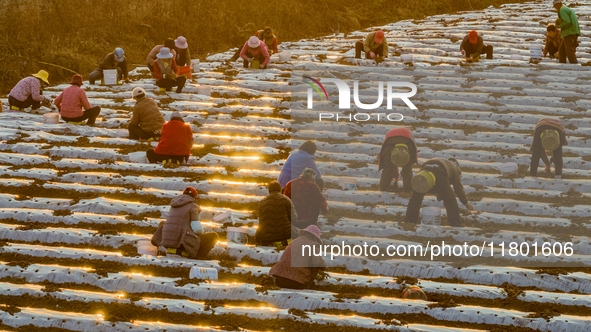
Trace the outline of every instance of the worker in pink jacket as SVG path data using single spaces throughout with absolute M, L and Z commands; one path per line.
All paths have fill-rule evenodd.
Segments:
M 13 89 L 9 93 L 8 99 L 11 110 L 18 111 L 24 111 L 25 108 L 32 107 L 32 112 L 35 113 L 42 105 L 48 107 L 51 105 L 51 100 L 42 93 L 44 86 L 49 85 L 48 78 L 49 74 L 46 70 L 41 70 L 36 74 L 32 74 L 31 76 L 21 79 Z
M 244 61 L 244 68 L 248 68 L 252 64 L 253 60 L 258 60 L 261 69 L 265 69 L 270 61 L 270 56 L 266 44 L 261 42 L 259 38 L 255 36 L 251 36 L 247 42 L 244 45 L 240 54 L 240 56 Z
M 79 123 L 87 120 L 86 124 L 89 126 L 94 126 L 101 109 L 99 106 L 92 107 L 89 102 L 86 93 L 81 87 L 83 83 L 83 77 L 79 74 L 74 74 L 70 83 L 72 85 L 67 88 L 56 98 L 54 103 L 58 109 L 63 120 L 72 123 Z
M 303 289 L 310 286 L 314 281 L 317 274 L 326 268 L 326 264 L 323 258 L 314 253 L 322 252 L 320 248 L 322 247 L 321 230 L 315 225 L 311 225 L 304 229 L 298 231 L 299 236 L 290 243 L 287 247 L 277 263 L 270 269 L 269 274 L 274 277 L 275 283 L 278 287 L 293 289 Z

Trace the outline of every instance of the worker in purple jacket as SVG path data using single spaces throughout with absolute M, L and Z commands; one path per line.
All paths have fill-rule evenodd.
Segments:
M 316 172 L 315 182 L 322 192 L 324 186 L 324 182 L 318 169 L 315 162 L 314 155 L 317 149 L 316 144 L 311 141 L 305 141 L 300 147 L 297 152 L 293 153 L 289 156 L 282 169 L 278 178 L 278 181 L 284 189 L 289 181 L 296 179 L 302 174 L 305 168 L 310 168 Z

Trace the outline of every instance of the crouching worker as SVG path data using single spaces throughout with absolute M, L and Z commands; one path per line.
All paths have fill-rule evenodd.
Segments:
M 131 139 L 159 140 L 160 135 L 165 121 L 163 116 L 159 109 L 155 100 L 146 96 L 144 88 L 137 87 L 132 90 L 132 96 L 136 103 L 132 110 L 132 117 L 128 125 L 129 137 Z
M 317 274 L 326 267 L 326 264 L 321 256 L 318 255 L 322 247 L 321 233 L 320 229 L 315 225 L 311 225 L 304 229 L 299 230 L 299 236 L 290 243 L 285 250 L 280 259 L 270 270 L 269 274 L 274 277 L 275 283 L 278 287 L 294 289 L 304 289 L 313 283 Z
M 294 220 L 294 225 L 300 228 L 304 228 L 310 225 L 317 225 L 317 223 L 320 211 L 324 213 L 328 213 L 328 207 L 327 202 L 320 189 L 315 182 L 316 172 L 310 168 L 305 168 L 303 172 L 298 179 L 295 179 L 288 182 L 284 190 L 284 194 L 291 199 L 296 210 L 297 216 L 297 221 Z
M 190 125 L 185 123 L 179 112 L 173 112 L 170 121 L 164 124 L 162 128 L 161 138 L 156 148 L 147 150 L 146 155 L 147 158 L 150 163 L 164 163 L 169 162 L 179 164 L 185 163 L 189 159 L 193 142 L 193 134 Z
M 292 219 L 295 223 L 297 217 L 294 206 L 289 198 L 281 193 L 281 185 L 276 181 L 271 181 L 268 186 L 268 190 L 269 194 L 259 202 L 259 217 L 258 228 L 255 235 L 256 245 L 269 246 L 279 243 L 284 246 L 288 245 L 288 241 L 291 237 L 291 233 Z
M 266 44 L 261 42 L 259 38 L 255 36 L 251 36 L 247 42 L 244 45 L 241 51 L 240 56 L 243 60 L 244 68 L 256 68 L 257 66 L 262 69 L 266 68 L 270 61 L 270 56 Z
M 363 50 L 366 59 L 388 58 L 388 45 L 387 40 L 382 29 L 374 32 L 370 32 L 366 37 L 364 41 L 357 41 L 355 45 L 355 58 L 361 58 L 361 53 Z
M 559 120 L 550 118 L 544 118 L 539 120 L 535 128 L 534 136 L 531 148 L 532 153 L 530 169 L 530 175 L 536 178 L 540 159 L 544 162 L 546 172 L 551 174 L 551 163 L 553 162 L 555 166 L 555 178 L 560 180 L 563 166 L 562 147 L 567 144 L 565 133 L 565 130 L 562 124 Z M 550 156 L 550 161 L 547 157 Z
M 551 58 L 559 58 L 559 48 L 562 41 L 560 35 L 561 33 L 559 29 L 557 29 L 555 24 L 551 23 L 547 27 L 547 31 L 545 39 L 545 44 L 543 50 L 543 54 L 544 58 L 547 54 Z
M 89 74 L 89 83 L 94 84 L 96 80 L 104 79 L 104 75 L 103 71 L 106 70 L 117 69 L 117 80 L 119 81 L 123 79 L 127 82 L 130 82 L 128 75 L 128 70 L 126 58 L 124 54 L 124 50 L 118 46 L 114 51 L 110 53 L 102 60 L 97 69 Z
M 411 131 L 406 128 L 393 128 L 386 135 L 379 155 L 378 164 L 378 171 L 382 170 L 379 189 L 382 191 L 389 191 L 392 180 L 397 183 L 400 177 L 398 167 L 402 167 L 403 192 L 412 192 L 411 180 L 413 175 L 412 166 L 418 162 L 418 154 L 415 142 Z
M 472 30 L 465 36 L 460 46 L 460 50 L 462 54 L 466 57 L 466 61 L 471 62 L 475 62 L 479 61 L 481 54 L 486 54 L 486 59 L 493 59 L 493 46 L 489 45 L 484 45 L 483 37 L 479 35 L 477 31 Z
M 217 233 L 213 232 L 204 233 L 203 229 L 199 221 L 200 208 L 197 203 L 198 197 L 198 193 L 196 189 L 192 187 L 187 187 L 182 194 L 171 199 L 171 207 L 165 222 L 161 223 L 151 239 L 151 243 L 161 251 L 165 248 L 167 254 L 179 255 L 183 257 L 198 259 L 205 259 L 210 251 L 215 245 L 219 237 Z
M 86 125 L 94 127 L 96 119 L 100 113 L 101 109 L 99 106 L 92 107 L 89 102 L 86 93 L 81 87 L 83 83 L 83 77 L 79 74 L 74 74 L 70 83 L 72 85 L 65 89 L 55 100 L 55 104 L 58 109 L 62 119 L 68 123 L 77 124 L 82 124 L 86 119 Z
M 424 197 L 427 193 L 436 195 L 438 201 L 443 201 L 447 214 L 448 223 L 452 226 L 462 226 L 463 222 L 459 212 L 459 208 L 456 199 L 456 195 L 467 209 L 472 211 L 473 207 L 468 202 L 461 180 L 461 169 L 456 159 L 452 158 L 447 160 L 442 158 L 433 158 L 424 163 L 419 172 L 412 180 L 411 184 L 413 190 L 407 207 L 406 216 L 406 222 L 413 223 L 419 223 L 419 213 L 422 203 Z M 451 185 L 453 185 L 454 191 L 451 190 Z
M 16 84 L 10 92 L 8 98 L 10 109 L 16 111 L 24 111 L 25 108 L 32 107 L 32 111 L 35 111 L 42 106 L 49 107 L 51 106 L 51 100 L 47 97 L 44 96 L 42 92 L 44 87 L 49 85 L 48 79 L 49 73 L 44 70 L 40 70 L 38 73 L 22 79 Z
M 179 69 L 174 58 L 174 55 L 168 47 L 162 47 L 157 55 L 156 54 L 157 59 L 154 63 L 154 69 L 153 76 L 156 80 L 156 85 L 166 91 L 171 91 L 172 87 L 176 87 L 176 93 L 181 93 L 186 83 L 186 76 L 179 76 Z

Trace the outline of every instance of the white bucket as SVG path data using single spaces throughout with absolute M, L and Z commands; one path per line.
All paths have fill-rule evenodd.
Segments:
M 214 268 L 205 268 L 201 267 L 193 266 L 190 271 L 190 273 L 189 278 L 193 279 L 194 278 L 198 279 L 207 280 L 217 281 L 218 279 L 218 270 Z
M 131 162 L 140 163 L 148 163 L 147 157 L 146 156 L 146 152 L 140 152 L 142 151 L 138 152 L 133 152 L 128 154 L 128 156 Z
M 109 69 L 107 70 L 103 70 L 103 79 L 104 85 L 114 85 L 118 84 L 118 79 L 117 70 L 115 69 Z
M 401 60 L 405 63 L 412 63 L 413 61 L 413 55 L 411 54 L 402 54 L 401 56 Z
M 531 43 L 529 47 L 530 51 L 530 58 L 533 59 L 541 59 L 542 57 L 543 46 L 544 45 Z
M 521 60 L 523 59 L 521 55 L 517 54 L 511 54 L 510 58 L 512 59 L 510 60 Z
M 441 217 L 441 210 L 439 207 L 435 207 L 429 206 L 431 207 L 423 207 L 421 211 L 422 218 L 421 223 L 421 224 L 426 225 L 440 225 Z
M 211 86 L 207 85 L 199 85 L 197 88 L 197 93 L 203 95 L 210 96 L 211 92 Z
M 279 60 L 282 61 L 287 61 L 291 60 L 291 52 L 289 51 L 283 51 L 278 54 L 279 56 Z
M 213 221 L 217 223 L 224 224 L 222 223 L 231 222 L 233 225 L 234 223 L 233 217 L 232 215 L 232 211 L 227 211 L 213 217 Z
M 508 162 L 501 165 L 500 164 L 499 170 L 500 170 L 502 174 L 512 174 L 517 173 L 518 169 L 518 164 L 514 162 Z
M 120 128 L 122 129 L 117 129 L 116 132 L 117 136 L 120 137 L 125 138 L 129 137 L 129 133 L 128 129 L 124 129 Z
M 200 69 L 199 67 L 200 63 L 200 60 L 198 59 L 192 59 L 191 61 L 191 65 L 193 73 L 198 73 Z
M 226 229 L 227 233 L 227 242 L 229 243 L 246 244 L 248 241 L 247 233 L 247 229 L 246 228 L 238 227 L 229 227 Z
M 151 255 L 156 256 L 157 254 L 157 247 L 153 246 L 151 243 L 151 241 L 146 239 L 147 240 L 139 240 L 137 241 L 137 245 L 138 253 L 144 255 Z
M 42 116 L 44 117 L 44 123 L 47 124 L 58 124 L 59 122 L 59 117 L 60 117 L 59 113 L 46 113 Z
M 357 186 L 356 188 L 357 183 L 357 179 L 351 178 L 340 178 L 339 181 L 339 186 L 344 190 L 357 190 Z

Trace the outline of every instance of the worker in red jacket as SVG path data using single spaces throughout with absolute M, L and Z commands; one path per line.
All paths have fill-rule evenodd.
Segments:
M 328 206 L 326 200 L 318 186 L 315 182 L 316 172 L 310 168 L 305 168 L 299 178 L 289 181 L 285 187 L 284 195 L 290 198 L 296 210 L 297 216 L 297 222 L 292 220 L 292 223 L 298 228 L 305 228 L 310 225 L 317 225 L 317 223 L 320 211 L 324 213 L 328 213 Z
M 180 164 L 187 161 L 190 156 L 192 144 L 193 144 L 193 134 L 190 125 L 185 123 L 179 112 L 175 112 L 171 115 L 171 119 L 162 126 L 161 139 L 156 148 L 147 150 L 146 155 L 150 163 L 170 162 Z
M 412 192 L 411 181 L 413 176 L 412 167 L 416 162 L 418 165 L 418 151 L 412 134 L 410 130 L 403 127 L 391 129 L 386 135 L 378 158 L 378 171 L 382 170 L 379 189 L 382 191 L 389 191 L 392 180 L 398 183 L 400 175 L 397 167 L 402 167 L 403 192 Z

